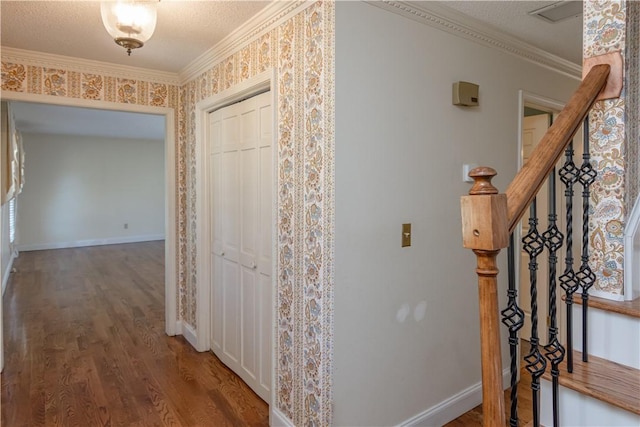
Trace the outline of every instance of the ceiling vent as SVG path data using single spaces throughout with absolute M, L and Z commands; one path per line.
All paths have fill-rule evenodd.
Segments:
M 583 11 L 583 1 L 560 1 L 538 9 L 528 12 L 529 15 L 537 17 L 549 23 L 556 23 L 571 18 L 580 16 Z

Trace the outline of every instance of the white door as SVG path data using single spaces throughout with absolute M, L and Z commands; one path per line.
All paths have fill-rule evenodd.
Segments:
M 548 253 L 546 249 L 537 258 L 538 267 L 537 278 L 538 336 L 542 344 L 547 343 L 547 335 L 548 289 Z M 549 128 L 549 113 L 539 115 L 523 117 L 522 140 L 522 165 L 527 162 L 531 153 Z M 529 341 L 531 328 L 530 276 L 528 267 L 529 256 L 521 247 L 519 304 L 525 315 L 524 326 L 522 330 L 522 338 Z M 548 188 L 547 179 L 541 188 L 536 198 L 538 223 L 537 228 L 538 232 L 541 236 L 547 228 L 548 220 Z M 521 239 L 529 232 L 529 211 L 527 211 L 521 222 Z
M 211 211 L 212 250 L 211 255 L 212 276 L 211 308 L 212 350 L 226 365 L 237 373 L 262 399 L 269 403 L 271 384 L 272 288 L 271 272 L 272 268 L 272 116 L 270 91 L 210 113 L 209 119 L 210 139 L 210 167 Z

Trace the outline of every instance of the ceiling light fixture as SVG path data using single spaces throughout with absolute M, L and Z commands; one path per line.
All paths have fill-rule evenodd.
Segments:
M 555 23 L 570 18 L 580 16 L 583 12 L 583 1 L 560 1 L 538 9 L 528 12 L 529 15 L 537 17 L 551 23 Z
M 101 13 L 103 24 L 116 43 L 126 49 L 130 57 L 132 49 L 140 48 L 152 35 L 155 29 L 157 17 L 156 5 L 159 0 L 122 0 L 118 1 L 105 1 L 101 3 Z

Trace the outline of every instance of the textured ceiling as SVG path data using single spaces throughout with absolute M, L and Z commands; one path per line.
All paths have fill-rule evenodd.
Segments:
M 266 6 L 269 1 L 231 1 L 211 0 L 207 1 L 163 0 L 158 3 L 158 20 L 155 33 L 142 49 L 135 50 L 129 58 L 124 49 L 116 45 L 103 27 L 100 15 L 100 1 L 23 1 L 1 0 L 0 4 L 1 24 L 0 43 L 4 46 L 177 73 Z M 445 1 L 438 4 L 462 13 L 542 49 L 577 64 L 581 64 L 582 19 L 578 17 L 552 24 L 528 15 L 529 11 L 558 2 L 554 1 Z M 418 2 L 428 7 L 430 2 Z
M 134 51 L 129 58 L 123 48 L 116 45 L 103 27 L 100 15 L 100 1 L 26 1 L 0 0 L 1 29 L 0 44 L 4 47 L 10 47 L 169 72 L 177 73 L 266 6 L 269 1 L 231 1 L 211 0 L 199 1 L 177 0 L 161 0 L 158 5 L 158 20 L 155 33 L 143 48 Z M 582 19 L 578 17 L 552 24 L 528 15 L 527 12 L 557 2 L 553 1 L 445 1 L 438 4 L 456 13 L 460 13 L 574 63 L 581 64 L 582 44 Z M 81 129 L 99 129 L 98 123 L 84 128 L 85 123 L 92 123 L 101 110 L 89 110 L 89 117 L 79 109 L 51 106 L 46 111 L 36 104 L 25 104 L 16 110 L 16 117 L 21 128 L 26 131 L 46 132 L 46 124 L 53 126 L 47 118 L 66 117 L 49 131 L 64 133 L 59 127 L 65 123 L 69 134 Z M 135 126 L 119 126 L 120 130 L 132 129 L 131 137 L 155 138 L 155 136 L 136 136 Z M 140 123 L 145 118 L 132 115 L 130 123 Z M 428 9 L 431 2 L 417 1 Z M 109 116 L 107 122 L 111 123 L 117 118 Z M 111 136 L 127 137 L 119 134 Z M 131 113 L 119 113 L 125 116 Z
M 3 47 L 11 47 L 150 69 L 177 73 L 187 65 L 241 25 L 267 5 L 269 1 L 203 1 L 163 0 L 158 3 L 158 16 L 156 29 L 153 36 L 141 49 L 135 50 L 129 58 L 124 49 L 115 44 L 102 24 L 99 1 L 13 1 L 1 0 L 0 4 L 1 24 L 0 40 Z

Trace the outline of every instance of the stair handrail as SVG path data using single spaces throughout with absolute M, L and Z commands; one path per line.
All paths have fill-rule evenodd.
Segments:
M 513 231 L 536 195 L 581 125 L 607 82 L 611 67 L 607 64 L 601 64 L 593 67 L 585 77 L 568 102 L 532 152 L 529 159 L 523 166 L 506 189 L 507 203 L 508 226 L 509 232 Z
M 516 175 L 504 194 L 500 194 L 490 181 L 498 173 L 489 167 L 478 167 L 468 174 L 475 180 L 468 196 L 461 197 L 463 247 L 473 250 L 477 258 L 477 268 L 479 297 L 482 371 L 483 427 L 506 426 L 505 402 L 502 384 L 502 364 L 500 344 L 500 329 L 497 288 L 498 271 L 496 258 L 501 249 L 508 246 L 509 235 L 515 228 L 531 202 L 570 142 L 596 101 L 609 97 L 610 86 L 616 85 L 618 97 L 621 89 L 622 70 L 615 58 L 610 62 L 596 62 L 585 76 L 576 91 L 533 151 L 528 161 Z M 614 73 L 614 83 L 607 78 Z

